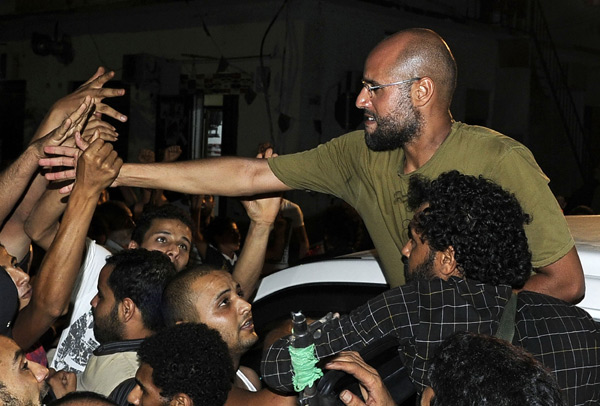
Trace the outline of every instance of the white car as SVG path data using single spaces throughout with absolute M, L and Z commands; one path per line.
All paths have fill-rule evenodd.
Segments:
M 262 325 L 262 315 L 267 313 L 270 321 L 282 316 L 289 318 L 290 310 L 317 311 L 321 315 L 328 311 L 346 312 L 363 303 L 370 298 L 389 288 L 377 260 L 375 251 L 366 251 L 338 258 L 295 266 L 278 272 L 264 278 L 260 283 L 253 305 L 256 325 Z M 595 320 L 600 321 L 600 215 L 594 216 L 566 216 L 570 228 L 583 266 L 586 283 L 586 294 L 579 306 L 589 312 Z M 332 307 L 323 307 L 328 304 Z

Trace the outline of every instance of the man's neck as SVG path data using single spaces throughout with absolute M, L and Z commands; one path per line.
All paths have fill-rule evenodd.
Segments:
M 406 144 L 403 148 L 405 157 L 403 172 L 405 174 L 411 173 L 419 169 L 429 161 L 449 135 L 452 127 L 452 120 L 448 120 L 436 125 L 430 125 L 424 126 L 422 133 L 411 142 Z

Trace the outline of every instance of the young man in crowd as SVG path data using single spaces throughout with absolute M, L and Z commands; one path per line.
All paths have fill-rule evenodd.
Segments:
M 219 333 L 203 324 L 185 323 L 170 327 L 145 340 L 138 351 L 140 366 L 135 376 L 135 386 L 128 396 L 129 403 L 138 406 L 174 405 L 185 406 L 220 406 L 224 405 L 231 387 L 231 383 L 234 373 L 227 346 L 223 341 Z
M 53 375 L 50 382 L 56 396 L 60 398 L 66 393 L 75 390 L 96 392 L 110 397 L 118 403 L 126 405 L 126 394 L 121 393 L 119 386 L 134 376 L 138 366 L 136 352 L 143 340 L 156 332 L 164 326 L 161 308 L 161 296 L 167 281 L 176 274 L 176 269 L 167 256 L 161 252 L 142 249 L 122 250 L 108 258 L 100 274 L 98 281 L 98 292 L 91 303 L 93 312 L 94 334 L 100 345 L 93 353 L 88 362 L 84 371 L 76 376 L 76 389 L 74 373 L 61 371 Z
M 179 323 L 203 323 L 219 332 L 227 344 L 233 367 L 236 372 L 234 383 L 226 403 L 227 406 L 246 405 L 296 405 L 296 396 L 281 396 L 267 389 L 262 389 L 257 374 L 249 368 L 240 365 L 240 359 L 259 340 L 254 328 L 251 309 L 240 286 L 228 272 L 208 266 L 201 266 L 179 273 L 168 285 L 163 295 L 163 307 L 165 314 L 165 320 L 168 325 Z
M 48 387 L 45 381 L 48 375 L 48 369 L 39 364 L 26 359 L 24 351 L 19 347 L 15 341 L 5 336 L 0 335 L 0 406 L 26 405 L 41 406 L 43 398 L 48 391 Z

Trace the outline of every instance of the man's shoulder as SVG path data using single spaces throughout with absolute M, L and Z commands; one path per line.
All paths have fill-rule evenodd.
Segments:
M 522 143 L 508 136 L 489 128 L 477 125 L 471 125 L 459 122 L 455 122 L 453 125 L 453 130 L 451 134 L 455 142 L 466 142 L 476 148 L 483 146 L 500 150 L 527 149 Z

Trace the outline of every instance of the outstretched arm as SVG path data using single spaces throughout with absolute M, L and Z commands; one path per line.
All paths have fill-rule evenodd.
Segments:
M 143 164 L 132 164 L 124 165 L 122 173 L 116 181 L 116 185 L 124 185 L 176 191 L 191 194 L 210 194 L 226 196 L 250 196 L 261 193 L 282 192 L 290 189 L 274 175 L 265 159 L 230 157 L 221 157 L 192 161 L 167 163 Z
M 220 157 L 192 161 L 146 164 L 124 164 L 119 176 L 112 186 L 126 186 L 167 190 L 190 194 L 209 194 L 227 196 L 251 196 L 257 194 L 287 191 L 291 189 L 278 179 L 270 169 L 266 160 L 253 158 L 229 157 Z M 75 153 L 72 149 L 60 147 L 46 148 L 45 152 L 64 156 L 41 160 L 39 165 L 56 166 L 74 166 L 72 157 Z M 52 180 L 71 179 L 74 175 L 74 170 L 46 174 L 47 179 Z
M 112 183 L 122 165 L 122 161 L 113 149 L 111 145 L 97 138 L 78 160 L 76 181 L 60 226 L 55 238 L 42 262 L 35 284 L 31 301 L 18 315 L 13 330 L 14 339 L 23 348 L 29 348 L 67 308 L 75 280 L 81 263 L 87 231 L 101 192 Z

